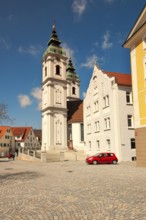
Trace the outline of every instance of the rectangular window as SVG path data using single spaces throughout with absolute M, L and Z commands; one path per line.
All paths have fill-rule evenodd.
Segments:
M 98 139 L 96 142 L 97 149 L 99 150 L 100 148 L 100 141 Z
M 98 100 L 94 102 L 94 112 L 100 111 L 99 110 L 99 105 Z
M 133 116 L 132 115 L 128 115 L 127 117 L 128 123 L 128 128 L 133 128 Z
M 87 108 L 87 116 L 91 114 L 91 109 L 89 105 Z
M 95 132 L 99 132 L 100 130 L 100 125 L 99 121 L 95 121 Z
M 133 137 L 131 140 L 131 149 L 136 149 L 135 140 Z
M 109 117 L 104 119 L 105 125 L 105 130 L 109 130 L 111 126 L 110 123 L 110 118 Z
M 80 125 L 80 140 L 83 141 L 84 141 L 84 126 L 82 122 Z
M 109 96 L 107 95 L 103 97 L 104 107 L 104 108 L 109 107 Z
M 126 104 L 132 104 L 132 93 L 130 92 L 126 92 Z
M 110 150 L 111 146 L 110 143 L 110 139 L 107 139 L 106 141 L 107 145 L 107 149 Z

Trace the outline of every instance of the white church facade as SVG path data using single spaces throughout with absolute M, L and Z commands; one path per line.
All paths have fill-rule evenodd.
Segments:
M 131 75 L 127 74 L 115 73 L 111 72 L 107 72 L 100 70 L 98 66 L 95 64 L 93 72 L 86 95 L 84 101 L 84 122 L 85 144 L 85 150 L 86 154 L 91 155 L 100 152 L 114 152 L 118 157 L 120 161 L 129 161 L 134 160 L 136 156 L 133 117 L 132 91 L 131 80 Z
M 68 142 L 67 137 L 67 101 L 74 101 L 79 100 L 80 92 L 80 81 L 78 76 L 75 72 L 75 69 L 72 63 L 71 59 L 72 58 L 68 59 L 65 52 L 61 45 L 61 41 L 58 38 L 56 31 L 55 24 L 53 26 L 51 37 L 48 43 L 48 46 L 43 56 L 42 63 L 42 146 L 41 150 L 43 151 L 56 150 L 60 150 L 67 149 Z

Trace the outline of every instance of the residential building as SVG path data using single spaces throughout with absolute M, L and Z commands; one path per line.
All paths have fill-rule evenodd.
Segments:
M 132 76 L 133 100 L 134 108 L 134 118 L 135 132 L 136 146 L 136 150 L 137 166 L 146 166 L 146 4 L 136 21 L 124 43 L 123 46 L 130 49 L 131 68 Z
M 134 133 L 133 114 L 132 94 L 131 81 L 131 75 L 113 72 L 102 71 L 97 65 L 95 65 L 91 79 L 86 94 L 84 101 L 84 122 L 85 144 L 85 150 L 86 154 L 91 155 L 100 152 L 113 152 L 116 154 L 120 161 L 129 161 L 134 160 L 136 156 L 135 149 L 135 140 Z
M 25 149 L 29 149 L 34 150 L 41 149 L 41 146 L 39 141 L 36 137 L 32 127 L 11 127 L 11 129 L 13 133 L 15 140 L 15 148 L 17 149 L 21 147 L 21 148 Z
M 68 144 L 69 149 L 73 149 L 79 151 L 83 151 L 84 149 L 84 132 L 83 115 L 83 102 L 82 100 L 79 100 L 75 101 L 69 101 L 67 102 L 67 106 L 68 110 L 67 115 L 68 132 L 67 136 Z
M 13 134 L 11 130 L 11 127 L 7 126 L 0 126 L 0 157 L 4 157 L 8 155 L 9 152 L 14 152 L 15 150 L 15 142 Z
M 55 25 L 53 25 L 51 37 L 48 43 L 48 46 L 43 56 L 42 63 L 42 147 L 42 151 L 69 149 L 67 147 L 67 101 L 75 100 L 79 100 L 80 83 L 79 78 L 75 71 L 75 69 L 72 63 L 71 58 L 68 60 L 65 50 L 62 48 L 61 43 L 57 35 Z

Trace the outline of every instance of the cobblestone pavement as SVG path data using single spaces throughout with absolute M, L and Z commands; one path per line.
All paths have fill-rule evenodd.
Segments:
M 146 168 L 140 168 L 136 167 L 134 162 L 127 162 L 116 165 L 87 165 L 84 161 L 68 162 L 59 162 L 45 163 L 22 161 L 19 160 L 11 161 L 0 159 L 0 220 L 132 220 L 146 220 Z

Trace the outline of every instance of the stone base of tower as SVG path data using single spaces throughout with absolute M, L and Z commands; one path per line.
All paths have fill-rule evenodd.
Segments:
M 68 150 L 68 146 L 61 146 L 55 145 L 57 146 L 42 146 L 41 149 L 42 152 L 57 151 L 56 152 L 64 150 Z
M 50 151 L 42 152 L 41 155 L 41 161 L 44 162 L 53 162 L 66 161 L 70 161 L 85 160 L 86 156 L 87 155 L 83 152 L 76 152 L 72 150 L 48 150 Z

